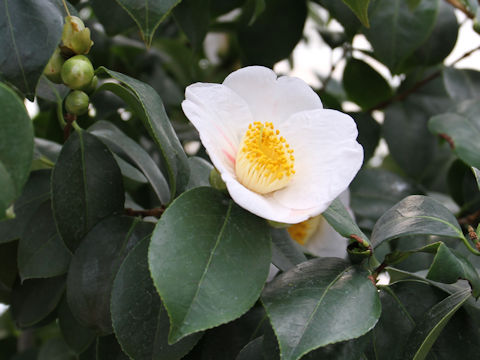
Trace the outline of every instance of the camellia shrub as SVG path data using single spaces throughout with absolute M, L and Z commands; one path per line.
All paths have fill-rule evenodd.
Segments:
M 451 57 L 461 25 L 479 31 L 480 4 L 475 0 L 133 0 L 4 0 L 0 6 L 0 299 L 4 309 L 0 317 L 0 360 L 132 359 L 137 360 L 269 360 L 328 359 L 333 360 L 478 359 L 480 355 L 480 246 L 478 225 L 480 217 L 480 72 L 456 67 L 460 61 L 480 50 L 475 45 Z M 299 57 L 292 52 L 307 31 L 321 36 L 320 46 L 334 54 L 329 73 L 314 80 L 320 85 L 311 88 L 304 80 L 281 73 L 275 64 L 288 58 L 292 68 Z M 371 46 L 370 51 L 357 45 L 362 36 Z M 38 110 L 26 112 L 33 102 Z

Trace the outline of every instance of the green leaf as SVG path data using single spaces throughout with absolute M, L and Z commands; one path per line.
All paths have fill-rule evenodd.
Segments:
M 120 97 L 133 109 L 136 114 L 142 121 L 145 127 L 161 152 L 168 177 L 172 199 L 176 193 L 180 193 L 184 190 L 189 178 L 189 168 L 186 155 L 169 120 L 161 99 L 152 87 L 146 84 L 123 74 L 101 67 L 100 69 L 113 78 L 121 82 L 124 86 L 113 83 L 105 83 L 96 91 L 108 90 L 114 93 Z
M 160 0 L 156 1 L 140 0 L 116 0 L 131 17 L 137 25 L 141 33 L 143 40 L 148 47 L 150 47 L 155 31 L 162 21 L 168 16 L 170 12 L 181 0 Z
M 263 350 L 263 336 L 261 336 L 251 341 L 242 349 L 238 355 L 235 360 L 264 360 L 264 357 L 262 352 Z
M 414 329 L 410 335 L 405 352 L 404 358 L 416 360 L 422 360 L 426 358 L 432 346 L 450 319 L 455 313 L 465 302 L 470 296 L 470 292 L 467 290 L 463 290 L 451 295 L 431 308 L 424 316 L 422 320 Z
M 39 2 L 35 0 L 18 1 L 14 0 L 4 0 L 1 5 L 0 18 L 0 41 L 2 48 L 0 55 L 0 77 L 14 85 L 33 102 L 36 85 L 42 73 L 44 68 L 60 41 L 63 23 L 63 16 L 61 11 L 54 1 L 50 0 Z
M 31 121 L 22 102 L 14 92 L 4 84 L 0 83 L 0 106 L 2 113 L 0 120 L 0 186 L 2 190 L 0 193 L 0 221 L 5 217 L 5 211 L 11 204 L 21 193 L 22 189 L 28 178 L 33 155 L 33 129 Z M 0 30 L 0 43 L 5 44 L 1 40 L 1 36 L 2 32 Z
M 107 147 L 94 136 L 83 131 L 73 133 L 63 147 L 52 174 L 52 200 L 54 215 L 60 235 L 69 249 L 73 251 L 77 248 L 85 234 L 102 219 L 114 213 L 123 212 L 124 204 L 124 193 L 122 179 L 119 167 Z
M 101 334 L 108 334 L 112 332 L 110 309 L 110 297 L 114 278 L 124 258 L 135 244 L 145 237 L 150 235 L 153 225 L 131 217 L 120 216 L 107 218 L 96 225 L 85 237 L 73 256 L 67 277 L 67 300 L 73 314 L 81 324 L 95 330 Z
M 362 24 L 368 28 L 369 27 L 368 12 L 368 7 L 370 0 L 343 0 L 343 2 L 347 4 L 355 14 L 362 23 Z
M 477 298 L 480 296 L 480 278 L 476 270 L 468 260 L 459 254 L 455 253 L 442 243 L 439 246 L 435 257 L 426 277 L 428 279 L 435 281 L 446 283 L 454 283 L 459 279 L 468 280 L 472 288 L 472 295 Z
M 442 72 L 444 84 L 450 97 L 458 101 L 463 101 L 469 99 L 477 99 L 480 95 L 480 72 L 472 69 L 459 69 L 451 67 L 445 67 Z
M 439 5 L 439 0 L 424 0 L 412 11 L 405 0 L 391 0 L 389 1 L 375 1 L 370 8 L 369 16 L 370 20 L 370 28 L 365 30 L 365 35 L 373 48 L 375 56 L 378 60 L 387 66 L 394 75 L 400 71 L 402 64 L 430 35 L 434 27 Z
M 191 335 L 173 345 L 168 345 L 168 334 L 170 326 L 168 315 L 162 304 L 151 278 L 148 266 L 148 253 L 149 239 L 143 239 L 130 253 L 123 262 L 115 278 L 112 290 L 111 301 L 111 308 L 112 320 L 115 334 L 124 352 L 135 360 L 150 359 L 175 360 L 181 358 L 189 352 L 202 335 L 201 333 Z
M 190 176 L 189 181 L 186 187 L 186 191 L 196 187 L 206 186 L 210 186 L 209 177 L 211 172 L 213 168 L 213 165 L 204 159 L 198 156 L 188 157 L 188 161 L 190 169 Z
M 283 271 L 286 271 L 292 268 L 296 265 L 301 263 L 307 260 L 300 246 L 296 242 L 292 240 L 288 233 L 286 229 L 281 229 L 271 228 L 272 246 L 272 263 L 278 268 Z
M 65 296 L 59 306 L 58 313 L 58 324 L 64 339 L 68 346 L 78 354 L 82 353 L 92 344 L 96 337 L 96 335 L 94 331 L 81 325 L 72 313 Z
M 9 242 L 20 238 L 29 221 L 38 208 L 42 203 L 50 198 L 50 185 L 51 171 L 47 170 L 32 171 L 21 195 L 14 204 L 14 208 L 15 218 L 0 221 L 0 244 L 4 242 Z
M 378 219 L 390 208 L 408 195 L 421 193 L 421 191 L 415 184 L 415 183 L 389 171 L 378 168 L 371 169 L 367 168 L 360 171 L 350 185 L 350 205 L 356 216 L 356 219 L 362 228 L 371 230 Z
M 478 155 L 480 150 L 480 144 L 477 140 L 480 135 L 480 104 L 475 101 L 467 101 L 459 104 L 455 112 L 438 115 L 430 119 L 429 124 L 430 131 L 443 137 L 447 136 L 448 141 L 453 150 L 457 155 L 461 159 L 469 165 L 480 168 L 480 159 Z
M 248 25 L 251 19 L 250 14 L 245 14 L 243 20 L 243 25 L 238 32 L 238 39 L 242 54 L 245 60 L 244 65 L 256 64 L 271 67 L 277 62 L 289 56 L 296 45 L 300 40 L 302 36 L 307 13 L 306 1 L 275 0 L 265 0 L 266 5 L 265 9 L 251 26 Z M 279 20 L 284 18 L 285 14 L 288 14 L 288 21 Z M 275 31 L 271 30 L 275 27 Z
M 106 32 L 109 36 L 113 36 L 126 31 L 136 26 L 135 22 L 133 20 L 125 10 L 118 4 L 116 0 L 92 0 L 90 4 L 97 18 L 102 25 Z
M 161 204 L 167 204 L 170 197 L 170 192 L 168 184 L 164 176 L 161 172 L 156 164 L 150 156 L 140 145 L 125 134 L 111 123 L 106 121 L 98 121 L 87 130 L 97 137 L 114 151 L 126 157 L 136 165 L 143 173 L 151 185 Z
M 387 81 L 375 70 L 368 64 L 363 61 L 352 58 L 347 61 L 343 75 L 343 85 L 349 99 L 359 105 L 362 109 L 367 110 L 384 101 L 392 97 L 392 91 Z
M 414 235 L 434 235 L 464 239 L 463 233 L 455 217 L 449 210 L 439 203 L 431 198 L 419 195 L 413 195 L 406 198 L 387 211 L 376 223 L 372 233 L 372 243 L 377 248 L 382 242 L 403 236 Z
M 72 351 L 67 345 L 63 339 L 59 338 L 54 338 L 48 340 L 44 343 L 40 349 L 38 356 L 38 360 L 76 360 L 76 356 Z
M 12 294 L 11 310 L 16 323 L 17 327 L 22 328 L 30 327 L 47 318 L 57 306 L 63 295 L 65 288 L 65 276 L 43 279 L 35 279 L 27 280 L 16 286 Z
M 273 327 L 279 343 L 282 360 L 298 360 L 306 353 L 323 346 L 360 337 L 374 327 L 380 315 L 381 310 L 379 297 L 376 288 L 368 278 L 368 272 L 352 265 L 345 261 L 337 258 L 317 258 L 301 264 L 287 272 L 282 274 L 268 284 L 262 295 L 262 300 Z
M 345 207 L 338 197 L 336 198 L 326 210 L 322 214 L 327 221 L 338 233 L 344 237 L 349 238 L 353 235 L 357 236 L 365 242 L 364 246 L 367 246 L 369 241 L 367 236 L 362 232 Z
M 331 16 L 337 20 L 341 24 L 345 30 L 345 32 L 349 38 L 353 38 L 353 36 L 357 33 L 361 26 L 361 24 L 359 20 L 353 12 L 349 8 L 344 1 L 334 0 L 315 0 L 326 9 L 327 9 Z
M 157 224 L 151 240 L 149 252 L 149 264 L 152 277 L 170 318 L 171 323 L 169 342 L 173 343 L 189 334 L 217 326 L 237 318 L 248 310 L 258 298 L 269 271 L 271 256 L 271 244 L 268 227 L 265 221 L 247 212 L 225 198 L 223 194 L 211 188 L 202 187 L 193 189 L 183 194 L 169 206 Z M 182 279 L 183 285 L 178 287 L 178 279 Z
M 381 128 L 380 124 L 368 113 L 364 112 L 358 113 L 350 113 L 349 115 L 354 119 L 357 126 L 358 131 L 358 135 L 357 140 L 362 146 L 364 150 L 364 163 L 366 164 L 368 161 L 374 154 L 380 140 L 380 136 Z
M 471 168 L 476 180 L 477 184 L 477 185 L 480 191 L 480 170 L 474 167 L 473 167 Z
M 18 263 L 19 273 L 22 280 L 33 278 L 42 278 L 58 276 L 66 273 L 69 265 L 72 254 L 66 247 L 59 235 L 53 217 L 50 198 L 40 205 L 27 224 L 19 242 L 18 255 Z
M 210 24 L 210 0 L 182 0 L 175 8 L 173 12 L 174 16 L 180 27 L 186 34 L 195 51 L 198 51 L 202 49 L 202 45 Z

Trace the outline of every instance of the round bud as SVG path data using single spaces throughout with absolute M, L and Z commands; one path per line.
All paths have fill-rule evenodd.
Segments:
M 87 54 L 93 44 L 90 38 L 90 30 L 86 28 L 82 20 L 75 16 L 67 16 L 65 19 L 65 23 L 63 28 L 62 37 L 62 44 L 64 48 L 70 49 L 73 53 L 78 54 Z
M 65 61 L 60 52 L 60 49 L 57 47 L 54 52 L 46 66 L 43 72 L 46 77 L 51 81 L 58 84 L 62 83 L 61 72 L 62 67 Z
M 76 115 L 81 115 L 87 112 L 89 104 L 89 98 L 87 94 L 83 91 L 75 90 L 68 95 L 65 100 L 65 107 L 68 113 Z
M 88 86 L 91 82 L 94 76 L 94 70 L 92 65 L 89 59 L 82 55 L 77 55 L 65 61 L 61 71 L 61 76 L 64 84 L 71 88 L 76 90 L 80 90 Z
M 89 85 L 83 89 L 87 94 L 91 94 L 92 93 L 96 90 L 98 83 L 98 78 L 95 74 L 91 81 Z
M 217 169 L 213 168 L 210 173 L 209 178 L 210 185 L 214 188 L 221 191 L 226 191 L 227 189 L 226 185 Z

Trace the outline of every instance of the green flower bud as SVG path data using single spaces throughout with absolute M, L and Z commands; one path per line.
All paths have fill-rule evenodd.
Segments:
M 92 65 L 89 59 L 82 55 L 77 55 L 65 61 L 61 71 L 61 76 L 64 84 L 71 88 L 76 90 L 80 90 L 85 88 L 89 86 L 94 76 L 94 70 Z
M 83 91 L 75 90 L 68 95 L 65 100 L 65 107 L 68 113 L 76 115 L 81 115 L 87 112 L 89 104 L 89 98 L 87 94 Z
M 87 94 L 91 94 L 92 93 L 96 90 L 98 83 L 98 78 L 95 74 L 94 76 L 92 79 L 92 80 L 88 86 L 83 89 Z
M 46 77 L 51 81 L 58 84 L 62 83 L 61 72 L 62 67 L 65 61 L 60 52 L 60 49 L 57 47 L 54 52 L 46 66 L 43 72 Z
M 65 23 L 63 28 L 62 37 L 62 43 L 64 48 L 70 49 L 73 53 L 78 54 L 87 54 L 93 44 L 90 37 L 90 30 L 86 28 L 82 20 L 75 16 L 67 16 L 65 19 Z
M 227 190 L 225 182 L 222 179 L 220 174 L 216 168 L 213 168 L 210 173 L 209 178 L 210 185 L 214 188 L 221 191 L 225 191 Z

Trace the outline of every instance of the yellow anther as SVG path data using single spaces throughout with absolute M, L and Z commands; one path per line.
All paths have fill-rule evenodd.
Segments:
M 243 138 L 237 154 L 235 168 L 237 177 L 240 183 L 251 190 L 261 194 L 266 194 L 280 189 L 286 186 L 291 179 L 294 173 L 294 158 L 292 155 L 293 151 L 290 147 L 285 138 L 279 136 L 280 131 L 275 129 L 273 123 L 269 122 L 262 123 L 257 121 L 249 125 L 247 130 Z

